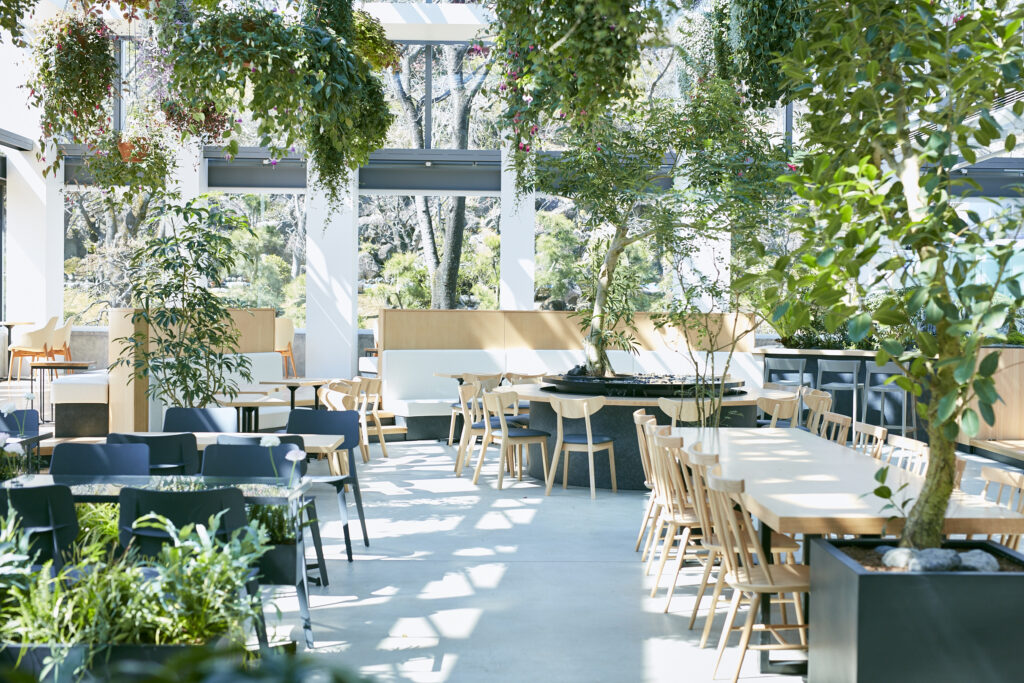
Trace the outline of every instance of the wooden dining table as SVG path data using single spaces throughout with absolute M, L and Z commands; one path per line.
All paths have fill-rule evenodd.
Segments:
M 769 549 L 772 531 L 804 537 L 803 561 L 811 562 L 808 539 L 825 534 L 881 535 L 900 533 L 902 519 L 892 519 L 892 510 L 882 510 L 886 502 L 871 494 L 878 484 L 874 477 L 883 464 L 870 456 L 802 430 L 790 428 L 674 428 L 671 433 L 682 437 L 685 449 L 699 442 L 703 452 L 718 454 L 721 477 L 744 480 L 744 503 L 759 521 L 764 557 L 771 561 Z M 946 534 L 1024 534 L 1024 515 L 996 504 L 982 497 L 957 490 L 951 496 L 947 510 L 944 530 Z M 915 499 L 920 493 L 925 477 L 891 467 L 886 483 L 895 491 L 903 484 L 907 484 L 896 500 Z M 762 673 L 806 673 L 806 662 L 769 660 L 769 651 L 761 651 L 761 669 Z M 767 623 L 771 606 L 767 600 L 762 603 L 762 619 Z

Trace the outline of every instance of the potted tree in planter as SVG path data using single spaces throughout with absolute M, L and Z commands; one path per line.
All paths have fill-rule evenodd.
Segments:
M 998 340 L 1009 311 L 1023 303 L 1020 276 L 1012 264 L 1021 216 L 1007 213 L 988 220 L 954 208 L 955 193 L 966 185 L 955 171 L 995 142 L 1011 151 L 1017 142 L 997 119 L 1004 95 L 1017 88 L 1024 61 L 1023 7 L 1001 0 L 970 8 L 960 2 L 825 1 L 816 4 L 805 36 L 782 62 L 795 94 L 804 101 L 809 152 L 799 172 L 787 178 L 802 201 L 794 220 L 805 243 L 793 256 L 780 259 L 773 272 L 780 292 L 809 288 L 811 301 L 778 295 L 774 316 L 805 316 L 811 303 L 825 307 L 830 330 L 846 324 L 854 342 L 873 332 L 880 337 L 879 365 L 894 359 L 906 373 L 894 381 L 922 399 L 918 409 L 930 441 L 930 463 L 917 499 L 905 501 L 882 480 L 876 494 L 907 509 L 899 543 L 905 550 L 887 558 L 896 565 L 912 557 L 924 566 L 936 555 L 949 567 L 963 560 L 955 553 L 944 553 L 946 512 L 954 486 L 956 440 L 976 433 L 982 420 L 993 423 L 999 353 L 984 346 Z M 1010 680 L 1018 676 L 1019 574 L 981 572 L 871 573 L 834 544 L 818 540 L 812 548 L 810 678 L 824 680 Z M 909 347 L 885 333 L 885 326 L 902 324 L 920 314 L 926 320 Z M 1024 563 L 1023 556 L 988 542 L 967 542 L 956 547 L 984 547 L 995 557 L 975 566 L 993 568 L 996 560 Z M 866 302 L 876 292 L 882 295 L 878 306 L 869 311 Z M 1014 114 L 1024 113 L 1024 101 L 1012 105 Z

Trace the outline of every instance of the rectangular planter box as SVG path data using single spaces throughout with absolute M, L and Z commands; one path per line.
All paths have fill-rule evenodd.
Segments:
M 38 680 L 60 682 L 80 680 L 74 673 L 85 662 L 86 645 L 72 645 L 63 662 L 55 673 L 52 669 L 44 680 L 40 678 L 47 658 L 51 656 L 53 649 L 50 645 L 5 643 L 0 646 L 0 669 L 13 668 Z M 92 665 L 82 680 L 114 680 L 129 681 L 135 678 L 117 671 L 117 667 L 128 662 L 146 663 L 158 665 L 192 648 L 190 645 L 150 645 L 122 644 L 99 649 L 94 653 Z M 138 680 L 145 677 L 140 674 Z
M 840 546 L 876 547 L 881 541 L 869 540 L 831 542 L 814 538 L 811 548 L 811 579 L 808 680 L 812 683 L 855 683 L 967 681 L 1012 681 L 1024 679 L 1024 659 L 1021 655 L 1024 638 L 1024 573 L 937 572 L 933 573 L 871 572 L 842 552 Z M 963 551 L 977 548 L 1024 563 L 1024 556 L 989 541 L 951 541 L 943 546 Z
M 301 568 L 297 554 L 297 543 L 273 545 L 258 561 L 259 583 L 263 585 L 283 585 L 296 586 L 301 576 L 300 572 L 305 572 L 304 557 Z

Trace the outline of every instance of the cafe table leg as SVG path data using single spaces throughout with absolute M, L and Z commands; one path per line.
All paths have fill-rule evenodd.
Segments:
M 287 385 L 290 392 L 290 410 L 295 410 L 296 406 L 296 392 L 299 386 L 295 385 Z

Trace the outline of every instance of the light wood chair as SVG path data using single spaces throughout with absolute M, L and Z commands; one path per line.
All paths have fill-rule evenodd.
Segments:
M 704 564 L 704 571 L 690 619 L 688 628 L 693 629 L 704 596 L 709 584 L 711 571 L 722 556 L 722 546 L 714 532 L 714 521 L 711 514 L 707 485 L 708 473 L 717 470 L 718 454 L 704 452 L 699 442 L 682 452 L 685 466 L 683 473 L 692 494 L 694 505 L 701 523 L 701 528 L 709 531 L 701 535 L 700 544 L 708 552 L 701 560 Z M 795 540 L 783 534 L 772 532 L 770 550 L 777 564 L 781 564 L 794 557 L 800 546 Z M 718 571 L 710 608 L 706 618 L 700 644 L 701 648 L 705 647 L 712 629 L 718 601 L 724 586 L 724 572 Z M 785 604 L 792 601 L 780 600 L 785 616 Z M 666 613 L 670 604 L 666 603 Z
M 807 419 L 805 423 L 805 428 L 809 431 L 815 434 L 819 434 L 821 420 L 823 415 L 831 410 L 832 403 L 833 399 L 830 393 L 809 388 L 810 387 L 801 387 L 801 399 L 803 404 L 807 409 Z
M 22 365 L 24 358 L 29 358 L 31 362 L 41 358 L 49 358 L 50 350 L 49 345 L 58 321 L 58 317 L 51 317 L 43 327 L 23 333 L 17 341 L 9 347 L 9 366 L 8 382 L 12 381 L 13 361 L 18 359 L 18 367 L 17 380 L 21 380 Z
M 510 385 L 525 384 L 541 384 L 544 374 L 505 373 L 504 377 Z
M 285 377 L 297 377 L 297 372 L 293 352 L 293 345 L 295 333 L 294 323 L 290 318 L 280 317 L 275 319 L 275 335 L 274 350 L 281 354 L 284 365 L 284 369 Z M 291 374 L 289 374 L 289 361 L 291 365 Z
M 648 415 L 644 409 L 639 409 L 633 413 L 637 435 L 640 457 L 645 479 L 644 484 L 649 491 L 648 502 L 635 545 L 635 551 L 639 551 L 646 531 L 657 513 L 655 508 L 657 503 L 656 497 L 653 493 L 653 488 L 649 450 L 649 446 L 645 426 L 649 424 L 656 424 L 656 416 Z
M 596 451 L 607 450 L 609 462 L 612 491 L 617 493 L 617 486 L 614 449 L 614 441 L 611 437 L 593 434 L 590 417 L 605 406 L 607 399 L 603 395 L 589 398 L 571 399 L 551 397 L 550 404 L 557 417 L 556 443 L 550 472 L 546 482 L 546 495 L 550 495 L 560 457 L 565 453 L 563 472 L 563 488 L 567 488 L 571 452 L 586 452 L 588 456 L 591 499 L 596 498 L 595 470 L 594 456 Z M 585 434 L 564 434 L 564 423 L 565 419 L 584 419 Z
M 844 445 L 846 445 L 852 421 L 851 417 L 832 412 L 827 412 L 822 415 L 818 434 L 823 438 Z
M 1021 472 L 986 466 L 981 469 L 981 477 L 985 483 L 981 495 L 987 499 L 1018 513 L 1024 513 L 1024 476 Z M 994 534 L 983 537 L 993 540 L 1014 550 L 1019 550 L 1021 546 L 1021 534 Z
M 491 374 L 479 375 L 475 373 L 463 373 L 455 377 L 460 385 L 469 382 L 477 384 L 478 388 L 478 403 L 479 401 L 479 394 L 483 391 L 493 391 L 500 383 L 503 376 L 500 374 Z M 460 401 L 457 400 L 451 404 L 451 412 L 448 443 L 449 447 L 454 445 L 454 436 L 458 418 L 462 413 L 462 407 Z M 482 408 L 478 407 L 478 412 L 482 412 Z
M 502 488 L 506 465 L 514 475 L 518 467 L 518 479 L 522 480 L 524 452 L 528 455 L 530 445 L 539 444 L 541 449 L 543 471 L 548 472 L 548 461 L 547 440 L 551 434 L 540 430 L 518 427 L 509 423 L 507 412 L 518 406 L 518 395 L 512 391 L 483 392 L 484 424 L 486 431 L 483 442 L 498 442 L 500 455 L 498 477 L 498 490 Z M 487 449 L 482 447 L 474 474 L 473 484 L 478 482 Z M 492 420 L 497 420 L 497 428 Z M 496 429 L 500 430 L 498 434 L 494 434 Z
M 882 459 L 888 465 L 917 474 L 925 474 L 928 464 L 929 448 L 924 442 L 897 434 L 888 434 L 886 442 L 888 450 L 883 454 Z
M 383 420 L 388 419 L 394 420 L 394 414 L 381 411 L 382 378 L 360 377 L 356 378 L 358 382 L 359 409 L 362 428 L 362 441 L 361 446 L 364 462 L 369 462 L 369 430 L 371 421 L 374 434 L 377 438 L 384 458 L 389 457 L 386 445 L 386 434 L 407 434 L 407 427 L 396 424 L 383 425 Z
M 709 416 L 705 415 L 702 422 L 696 401 L 692 399 L 675 399 L 662 397 L 658 399 L 658 406 L 671 420 L 671 427 L 674 428 L 680 423 L 700 423 L 707 420 Z
M 477 437 L 483 438 L 487 433 L 483 422 L 482 407 L 479 397 L 480 393 L 480 384 L 464 381 L 458 388 L 459 400 L 463 421 L 463 425 L 456 457 L 455 470 L 456 476 L 461 476 L 465 464 L 471 461 Z M 482 445 L 483 450 L 487 448 L 488 444 L 485 440 Z
M 670 425 L 658 425 L 655 420 L 642 424 L 644 430 L 648 447 L 648 455 L 651 472 L 652 496 L 654 500 L 652 523 L 648 526 L 648 532 L 641 556 L 641 562 L 645 564 L 645 575 L 649 575 L 651 566 L 659 539 L 660 528 L 657 523 L 661 512 L 665 505 L 665 489 L 660 478 L 660 472 L 654 461 L 655 441 L 655 435 L 669 435 L 671 431 Z
M 853 448 L 862 453 L 870 456 L 876 459 L 881 459 L 883 449 L 888 432 L 886 428 L 865 423 L 858 423 L 858 427 L 853 440 Z
M 652 467 L 655 475 L 655 486 L 660 489 L 662 505 L 656 522 L 655 541 L 663 536 L 660 558 L 650 594 L 652 598 L 656 596 L 667 561 L 674 546 L 676 551 L 677 574 L 687 556 L 696 561 L 701 530 L 700 521 L 693 507 L 677 455 L 683 446 L 682 438 L 659 430 L 654 433 L 651 454 Z M 648 573 L 656 553 L 652 549 L 647 568 Z M 674 589 L 674 581 L 668 592 Z
M 725 569 L 724 581 L 733 591 L 730 607 L 719 643 L 713 676 L 716 676 L 730 636 L 735 629 L 740 631 L 740 650 L 739 661 L 732 679 L 736 683 L 747 650 L 807 650 L 806 625 L 799 595 L 810 591 L 810 567 L 802 564 L 770 564 L 761 549 L 758 534 L 745 502 L 743 481 L 726 479 L 710 473 L 707 478 L 708 497 L 714 522 L 714 532 L 722 546 Z M 797 593 L 794 603 L 797 619 L 795 624 L 785 623 L 756 624 L 764 595 Z M 776 642 L 751 644 L 751 635 L 755 630 L 768 632 Z M 745 598 L 749 604 L 749 611 L 742 627 L 735 627 L 737 614 Z M 799 642 L 791 642 L 783 637 L 783 631 L 796 630 L 799 636 Z
M 776 428 L 778 420 L 788 420 L 790 425 L 794 427 L 798 425 L 799 396 L 794 393 L 788 398 L 776 398 L 762 397 L 757 399 L 756 406 L 760 410 L 766 415 L 770 417 L 770 421 L 767 426 L 770 428 Z
M 317 394 L 322 405 L 326 406 L 328 410 L 356 410 L 358 403 L 358 381 L 335 379 L 318 389 Z
M 70 346 L 72 328 L 72 324 L 69 319 L 62 327 L 55 329 L 48 345 L 50 360 L 57 360 L 56 356 L 60 356 L 63 361 L 72 361 Z M 58 371 L 54 370 L 50 375 L 56 375 Z

